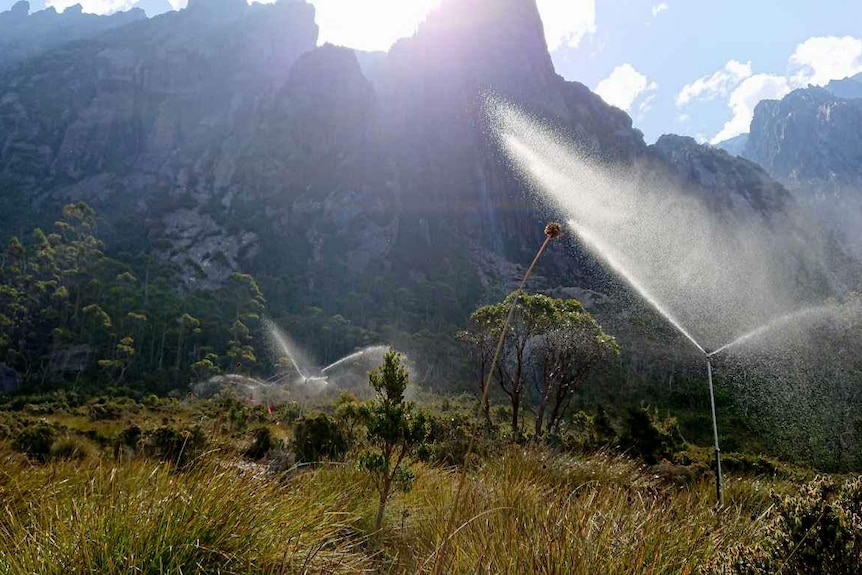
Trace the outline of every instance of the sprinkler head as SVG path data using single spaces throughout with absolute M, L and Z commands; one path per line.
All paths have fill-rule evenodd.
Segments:
M 563 233 L 563 228 L 559 223 L 555 222 L 550 222 L 545 226 L 544 232 L 547 237 L 551 239 L 555 239 L 560 237 Z

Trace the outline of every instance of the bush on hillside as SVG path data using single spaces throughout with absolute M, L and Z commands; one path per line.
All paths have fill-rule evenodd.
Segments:
M 50 449 L 50 455 L 51 459 L 68 460 L 76 460 L 78 461 L 86 459 L 95 452 L 91 443 L 82 438 L 70 435 L 55 441 Z
M 281 447 L 281 442 L 274 437 L 269 427 L 263 426 L 254 429 L 252 432 L 252 441 L 245 451 L 245 456 L 254 460 L 259 460 L 265 457 L 270 451 Z
M 202 453 L 208 443 L 205 433 L 198 425 L 187 429 L 178 429 L 168 426 L 164 426 L 145 433 L 141 443 L 142 450 L 145 455 L 173 463 L 179 467 L 184 467 L 191 463 L 196 457 Z
M 50 455 L 51 448 L 56 438 L 57 434 L 56 430 L 45 422 L 40 423 L 23 428 L 17 435 L 12 442 L 11 446 L 14 450 L 24 454 L 31 458 L 41 462 L 47 461 Z
M 464 464 L 472 441 L 472 455 L 480 457 L 488 456 L 493 447 L 493 443 L 488 435 L 483 432 L 470 416 L 457 415 L 450 417 L 429 417 L 429 433 L 426 446 L 420 452 L 421 458 L 448 465 L 460 466 Z
M 664 459 L 672 459 L 674 453 L 684 448 L 685 443 L 681 435 L 676 422 L 673 418 L 660 419 L 645 408 L 631 408 L 624 420 L 623 429 L 620 439 L 620 447 L 631 455 L 643 459 L 646 463 L 653 465 Z
M 562 427 L 562 432 L 549 434 L 545 438 L 545 442 L 551 447 L 579 453 L 590 453 L 615 444 L 618 438 L 604 410 L 600 408 L 594 416 L 583 411 L 579 411 L 566 418 Z
M 115 420 L 127 415 L 140 412 L 140 405 L 133 400 L 126 398 L 98 398 L 88 406 L 88 416 L 91 421 Z
M 294 439 L 293 444 L 298 462 L 311 463 L 318 462 L 326 459 L 333 460 L 342 459 L 349 449 L 349 439 L 343 429 L 334 421 L 323 413 L 313 418 L 304 418 L 297 421 L 294 427 Z
M 839 486 L 832 477 L 819 477 L 803 487 L 797 496 L 774 497 L 774 503 L 768 517 L 764 538 L 754 545 L 735 548 L 725 560 L 712 567 L 711 571 L 717 575 L 765 575 L 779 572 L 812 575 L 856 575 L 862 572 L 862 477 L 856 477 Z

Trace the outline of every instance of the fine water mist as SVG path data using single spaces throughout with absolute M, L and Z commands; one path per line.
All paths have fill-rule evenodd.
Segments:
M 837 305 L 832 304 L 806 308 L 793 313 L 786 314 L 741 336 L 713 351 L 708 355 L 717 355 L 734 349 L 739 346 L 755 343 L 761 338 L 767 338 L 781 341 L 786 338 L 787 334 L 780 331 L 802 325 L 816 327 L 818 322 L 836 318 L 836 315 L 840 313 L 842 309 Z
M 700 191 L 685 189 L 656 165 L 634 163 L 623 167 L 606 166 L 597 159 L 566 141 L 559 133 L 516 108 L 498 100 L 490 100 L 487 107 L 498 143 L 515 168 L 532 186 L 543 202 L 567 216 L 568 224 L 581 243 L 633 288 L 701 351 L 717 349 L 788 314 L 820 304 L 829 277 L 823 270 L 815 247 L 809 246 L 794 218 L 783 211 L 764 213 L 752 203 L 733 198 L 733 209 L 716 209 Z
M 302 388 L 305 393 L 319 393 L 329 388 L 360 387 L 367 382 L 367 373 L 382 364 L 384 356 L 390 347 L 380 345 L 367 347 L 350 354 L 322 368 L 317 365 L 287 333 L 271 320 L 263 319 L 263 325 L 270 347 L 270 353 L 279 366 L 279 373 L 269 380 L 268 384 L 289 385 Z
M 268 319 L 264 319 L 262 323 L 270 348 L 270 352 L 280 364 L 286 359 L 289 365 L 301 379 L 307 379 L 312 363 L 305 354 L 301 352 L 299 346 L 280 328 L 275 323 Z
M 323 368 L 321 371 L 322 375 L 332 372 L 337 372 L 339 368 L 350 367 L 361 360 L 367 363 L 373 363 L 377 365 L 382 364 L 385 353 L 390 349 L 386 346 L 371 346 L 344 357 Z

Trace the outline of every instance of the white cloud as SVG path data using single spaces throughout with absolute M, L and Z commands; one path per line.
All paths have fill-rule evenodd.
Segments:
M 650 82 L 646 76 L 640 73 L 630 64 L 624 63 L 613 70 L 609 77 L 599 82 L 594 91 L 609 104 L 624 110 L 629 111 L 635 100 L 641 95 L 656 90 L 658 85 L 654 82 Z
M 711 143 L 717 143 L 749 131 L 755 107 L 762 99 L 781 99 L 792 90 L 810 84 L 822 86 L 832 80 L 845 78 L 862 72 L 862 40 L 850 36 L 840 37 L 811 37 L 797 46 L 788 63 L 788 73 L 784 75 L 766 74 L 751 75 L 751 63 L 742 66 L 737 62 L 737 72 L 745 72 L 746 78 L 741 80 L 730 95 L 728 103 L 733 116 L 712 139 Z M 733 82 L 725 83 L 719 76 L 721 71 L 708 78 L 703 78 L 683 88 L 677 99 L 677 105 L 683 105 L 698 97 L 706 97 L 711 94 L 725 95 L 728 87 L 733 87 Z
M 744 80 L 752 75 L 751 61 L 744 64 L 734 60 L 730 60 L 723 69 L 719 70 L 711 75 L 700 78 L 682 88 L 676 99 L 676 106 L 681 107 L 697 99 L 713 99 L 720 96 L 725 97 Z
M 646 96 L 638 106 L 639 117 L 642 117 L 648 112 L 652 109 L 652 105 L 657 95 L 653 92 Z M 654 82 L 650 85 L 653 91 L 657 86 Z
M 120 11 L 125 11 L 133 7 L 137 0 L 46 0 L 46 7 L 54 7 L 59 13 L 76 4 L 82 4 L 83 12 L 93 14 L 101 14 L 99 15 L 109 14 Z
M 662 2 L 658 4 L 653 6 L 652 6 L 651 10 L 653 18 L 654 18 L 659 14 L 664 11 L 668 10 L 670 7 L 667 2 Z
M 780 99 L 791 91 L 790 81 L 784 76 L 765 74 L 756 74 L 745 79 L 733 92 L 730 96 L 729 103 L 733 116 L 716 136 L 711 139 L 711 143 L 715 144 L 749 131 L 755 107 L 762 99 Z
M 595 0 L 538 0 L 537 4 L 543 21 L 547 43 L 551 52 L 563 47 L 577 47 L 585 36 L 596 32 L 596 13 Z
M 827 84 L 830 80 L 841 79 L 862 72 L 862 40 L 850 36 L 840 37 L 813 37 L 798 45 L 794 53 L 790 58 L 790 64 L 797 69 L 792 78 L 794 86 L 803 86 L 810 84 L 821 86 Z

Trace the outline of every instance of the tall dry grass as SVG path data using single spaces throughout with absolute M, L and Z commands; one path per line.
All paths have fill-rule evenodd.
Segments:
M 357 528 L 359 516 L 342 510 L 361 507 L 345 485 L 325 485 L 316 479 L 313 490 L 307 487 L 314 476 L 298 477 L 288 486 L 228 464 L 213 461 L 200 464 L 190 472 L 176 472 L 167 465 L 138 460 L 119 465 L 61 462 L 42 467 L 6 458 L 0 476 L 0 574 L 135 573 L 367 573 L 376 570 L 373 558 L 359 549 L 363 536 Z
M 326 465 L 289 476 L 273 477 L 212 456 L 189 471 L 176 471 L 167 465 L 138 460 L 114 464 L 101 459 L 33 466 L 14 456 L 0 456 L 0 574 L 47 573 L 432 573 L 440 544 L 448 537 L 450 544 L 439 573 L 639 574 L 694 573 L 733 545 L 755 541 L 762 526 L 758 518 L 768 506 L 770 485 L 738 480 L 729 482 L 727 507 L 716 512 L 712 484 L 705 482 L 688 487 L 671 487 L 631 460 L 606 454 L 584 458 L 552 456 L 544 451 L 513 448 L 471 470 L 456 513 L 458 531 L 448 534 L 446 527 L 458 478 L 457 471 L 419 465 L 413 491 L 396 496 L 388 510 L 384 530 L 374 534 L 375 492 L 365 476 L 352 465 Z

